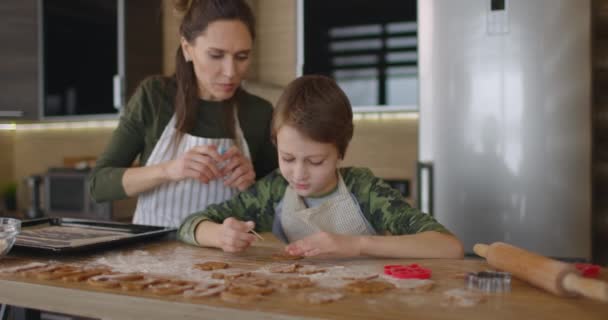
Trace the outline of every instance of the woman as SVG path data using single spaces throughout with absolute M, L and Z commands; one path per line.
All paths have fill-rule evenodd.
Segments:
M 235 193 L 246 189 L 255 181 L 255 177 L 262 177 L 277 167 L 276 151 L 269 137 L 272 106 L 268 102 L 241 89 L 240 84 L 250 64 L 252 44 L 255 36 L 253 13 L 243 0 L 193 0 L 189 1 L 176 1 L 176 9 L 184 14 L 180 28 L 181 44 L 177 51 L 175 77 L 169 78 L 156 76 L 144 80 L 130 100 L 108 147 L 98 160 L 90 179 L 91 193 L 97 202 L 139 195 L 133 223 L 177 227 L 188 214 L 202 210 L 209 205 L 230 199 Z M 142 167 L 129 167 L 138 156 Z

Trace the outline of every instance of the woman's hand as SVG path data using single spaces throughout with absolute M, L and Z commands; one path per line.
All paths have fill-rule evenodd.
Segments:
M 359 256 L 361 251 L 359 241 L 360 237 L 334 234 L 325 232 L 319 232 L 294 242 L 285 247 L 285 251 L 291 255 L 300 255 L 308 257 L 317 256 L 350 257 Z
M 241 191 L 245 190 L 255 182 L 255 173 L 253 165 L 249 159 L 245 157 L 237 147 L 233 146 L 220 157 L 222 162 L 226 161 L 221 171 L 225 178 L 224 185 L 235 188 Z
M 167 177 L 170 181 L 179 181 L 188 178 L 196 179 L 204 183 L 217 179 L 223 176 L 217 164 L 222 161 L 215 145 L 201 145 L 193 148 L 182 154 L 176 159 L 169 161 L 164 164 L 164 170 Z
M 239 252 L 249 247 L 257 238 L 252 234 L 248 232 L 253 229 L 255 225 L 253 221 L 243 222 L 231 217 L 224 220 L 219 229 L 218 247 L 227 252 Z

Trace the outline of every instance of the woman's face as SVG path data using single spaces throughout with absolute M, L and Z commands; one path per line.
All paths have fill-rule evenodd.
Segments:
M 301 134 L 298 130 L 291 126 L 287 125 L 283 125 L 278 131 L 276 136 L 279 161 L 279 165 L 281 173 L 298 195 L 305 197 L 322 195 L 328 193 L 336 187 L 338 180 L 336 170 L 339 163 L 339 156 L 338 151 L 335 145 L 331 143 L 321 143 L 313 140 Z
M 209 24 L 206 30 L 190 44 L 182 37 L 181 44 L 186 60 L 192 61 L 198 83 L 199 97 L 206 100 L 219 101 L 231 98 L 239 86 L 249 67 L 252 44 L 252 38 L 245 24 L 238 20 L 218 20 Z

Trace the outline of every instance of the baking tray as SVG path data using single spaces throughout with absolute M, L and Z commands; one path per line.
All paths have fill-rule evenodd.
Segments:
M 21 230 L 14 245 L 14 249 L 26 249 L 53 253 L 86 251 L 96 249 L 102 249 L 113 248 L 121 244 L 145 241 L 173 233 L 176 229 L 172 228 L 101 221 L 56 217 L 22 221 Z

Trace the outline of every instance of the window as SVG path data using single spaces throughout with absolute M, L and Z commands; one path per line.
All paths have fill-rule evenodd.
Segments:
M 43 108 L 45 117 L 62 116 L 77 116 L 97 114 L 116 114 L 117 110 L 113 107 L 113 77 L 118 71 L 118 47 L 117 32 L 118 1 L 98 0 L 70 0 L 46 0 L 42 2 L 43 38 L 44 82 Z
M 417 8 L 415 0 L 301 0 L 300 10 L 303 23 L 302 54 L 302 74 L 323 74 L 333 77 L 345 92 L 355 108 L 370 107 L 378 111 L 388 107 L 398 107 L 402 109 L 417 110 L 418 97 L 417 38 Z

